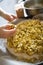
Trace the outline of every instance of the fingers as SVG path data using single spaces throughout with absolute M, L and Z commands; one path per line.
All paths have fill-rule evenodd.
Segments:
M 7 30 L 3 29 L 4 34 L 3 37 L 6 38 L 7 38 L 15 34 L 16 30 L 16 28 L 15 28 L 11 30 Z
M 11 15 L 15 20 L 17 17 L 18 16 Z
M 15 19 L 11 16 L 9 16 L 7 20 L 10 21 L 14 20 Z
M 12 21 L 17 18 L 16 16 L 12 15 L 9 16 L 8 14 L 7 19 L 7 20 L 11 22 Z
M 13 21 L 14 20 L 13 16 L 12 16 L 8 14 L 7 13 L 5 19 L 9 21 Z
M 17 16 L 11 15 L 12 18 L 9 20 L 11 22 L 16 19 L 17 19 Z
M 4 18 L 9 21 L 14 21 L 12 20 L 16 19 L 16 16 L 12 15 L 8 13 L 5 13 L 1 16 Z
M 7 25 L 0 28 L 0 37 L 3 38 L 7 38 L 13 35 L 14 33 L 15 35 L 16 29 L 16 25 L 10 24 Z
M 7 38 L 13 36 L 16 32 L 16 28 L 15 28 L 11 30 L 5 30 L 3 29 L 0 34 L 0 38 Z
M 7 24 L 1 27 L 0 28 L 3 29 L 9 30 L 17 27 L 15 26 L 17 25 L 11 24 Z

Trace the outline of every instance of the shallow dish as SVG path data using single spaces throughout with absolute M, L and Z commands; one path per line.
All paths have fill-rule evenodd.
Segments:
M 8 45 L 6 45 L 7 50 L 8 49 L 8 51 L 13 55 L 17 56 L 20 59 L 22 58 L 23 59 L 23 58 L 28 58 L 28 56 L 23 54 L 23 53 L 19 54 L 18 53 L 16 54 L 16 53 L 14 53 L 14 49 L 8 47 Z M 19 22 L 21 22 L 22 19 L 14 21 L 15 24 L 19 23 Z M 40 64 L 41 62 L 38 62 Z M 37 64 L 36 62 L 35 64 Z M 43 61 L 42 61 L 43 62 Z

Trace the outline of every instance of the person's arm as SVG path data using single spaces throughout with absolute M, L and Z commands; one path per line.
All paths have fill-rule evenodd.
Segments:
M 11 26 L 11 24 L 9 25 L 9 23 L 7 25 L 0 27 L 0 38 L 7 38 L 11 36 L 15 33 L 15 30 L 16 28 L 14 27 L 13 29 L 9 29 L 9 28 L 11 28 L 10 26 Z M 4 10 L 0 8 L 0 16 L 6 19 L 6 20 L 8 20 L 8 21 L 13 21 L 14 19 L 16 19 L 16 16 L 7 13 Z M 7 29 L 8 29 L 8 30 Z
M 13 21 L 16 17 L 17 19 L 17 17 L 6 12 L 2 9 L 0 7 L 0 16 L 4 18 L 9 21 Z

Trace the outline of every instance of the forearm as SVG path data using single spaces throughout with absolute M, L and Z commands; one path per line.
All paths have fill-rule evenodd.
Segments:
M 6 13 L 3 9 L 0 8 L 0 16 L 4 18 L 5 18 L 7 14 Z
M 2 10 L 1 12 L 2 9 L 0 7 L 0 17 L 2 14 Z
M 3 35 L 3 31 L 0 27 L 0 37 L 1 39 Z

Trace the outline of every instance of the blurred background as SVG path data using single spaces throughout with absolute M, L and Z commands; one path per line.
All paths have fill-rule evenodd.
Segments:
M 28 1 L 26 0 L 0 0 L 0 7 L 6 11 L 6 12 L 11 13 L 15 15 L 16 15 L 16 12 L 14 10 L 14 6 L 18 3 L 22 2 L 23 1 Z M 1 26 L 7 23 L 7 21 L 1 17 L 0 18 L 0 26 Z M 30 1 L 34 1 L 36 3 L 42 3 L 43 5 L 43 0 L 27 0 Z
M 0 0 L 0 7 L 4 10 L 9 13 L 11 13 L 15 15 L 16 15 L 16 12 L 14 11 L 14 7 L 16 3 L 18 3 L 19 0 Z M 0 25 L 3 25 L 7 23 L 7 21 L 1 17 L 0 18 Z

